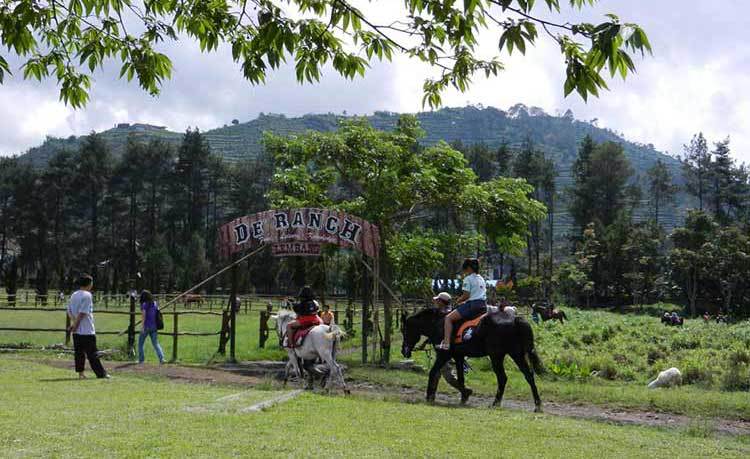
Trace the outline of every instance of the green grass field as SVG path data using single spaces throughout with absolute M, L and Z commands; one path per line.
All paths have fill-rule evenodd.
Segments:
M 663 411 L 694 416 L 750 419 L 750 350 L 750 321 L 732 325 L 705 324 L 700 320 L 688 320 L 683 328 L 664 327 L 654 316 L 632 314 L 624 315 L 601 311 L 587 311 L 565 308 L 571 321 L 563 325 L 549 322 L 534 327 L 537 348 L 548 370 L 539 380 L 540 391 L 544 401 L 583 402 L 615 407 Z M 344 343 L 345 347 L 354 347 L 356 351 L 340 357 L 349 367 L 348 376 L 396 387 L 406 385 L 422 389 L 426 383 L 426 374 L 361 366 L 357 337 Z M 272 333 L 263 350 L 258 347 L 258 311 L 238 316 L 237 355 L 240 360 L 283 359 L 287 354 L 277 346 L 276 335 Z M 179 337 L 179 362 L 203 364 L 213 356 L 218 346 L 218 337 Z M 64 323 L 64 313 L 0 311 L 0 326 L 33 326 L 61 328 Z M 488 395 L 495 392 L 495 378 L 486 359 L 471 359 L 473 370 L 466 378 L 470 386 Z M 0 343 L 46 345 L 63 342 L 64 334 L 0 332 Z M 661 371 L 672 366 L 678 367 L 683 373 L 686 385 L 668 390 L 646 390 L 645 385 Z M 180 316 L 180 331 L 218 331 L 220 316 Z M 525 400 L 529 398 L 528 386 L 509 359 L 506 364 L 510 380 L 507 389 L 508 397 Z M 127 323 L 127 316 L 97 314 L 97 330 L 123 330 Z M 100 348 L 124 348 L 126 337 L 99 336 Z M 399 360 L 400 334 L 396 332 L 392 355 L 395 361 Z M 429 369 L 430 361 L 425 353 L 414 353 L 416 361 Z M 172 339 L 163 335 L 161 342 L 167 356 L 171 356 Z M 147 360 L 155 361 L 154 352 L 146 343 Z M 166 314 L 166 329 L 171 331 L 171 316 Z M 655 311 L 670 306 L 652 306 Z
M 241 413 L 243 407 L 278 395 L 278 391 L 248 390 L 244 387 L 194 384 L 119 373 L 113 380 L 71 380 L 71 371 L 42 365 L 18 357 L 0 356 L 0 449 L 2 457 L 294 457 L 542 457 L 600 458 L 605 457 L 749 457 L 750 441 L 737 437 L 715 437 L 700 429 L 670 430 L 616 425 L 505 410 L 449 408 L 356 397 L 326 396 L 309 393 L 259 412 Z M 240 391 L 241 397 L 228 400 L 222 398 Z

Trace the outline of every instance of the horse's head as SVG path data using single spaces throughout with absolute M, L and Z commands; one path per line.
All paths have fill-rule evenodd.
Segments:
M 412 351 L 417 344 L 421 336 L 427 336 L 429 339 L 436 329 L 436 324 L 444 318 L 444 314 L 434 308 L 426 308 L 406 318 L 406 313 L 402 314 L 402 329 L 403 339 L 401 353 L 406 358 L 410 358 Z
M 269 317 L 275 321 L 276 325 L 276 329 L 277 335 L 280 341 L 280 343 L 286 330 L 288 323 L 296 319 L 296 315 L 293 311 L 289 310 L 282 309 L 277 314 L 273 314 Z

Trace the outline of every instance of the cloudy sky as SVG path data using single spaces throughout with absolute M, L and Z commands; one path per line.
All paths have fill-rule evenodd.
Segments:
M 639 71 L 625 82 L 610 83 L 611 91 L 585 103 L 576 96 L 563 97 L 564 65 L 556 45 L 544 39 L 524 57 L 502 55 L 507 70 L 492 80 L 477 79 L 468 93 L 446 93 L 443 104 L 453 106 L 479 103 L 504 109 L 518 102 L 542 107 L 551 114 L 571 108 L 578 119 L 599 119 L 599 125 L 625 134 L 631 140 L 653 144 L 661 150 L 677 154 L 694 133 L 702 130 L 711 141 L 730 136 L 736 159 L 750 162 L 750 123 L 745 122 L 750 116 L 750 46 L 746 44 L 747 17 L 750 7 L 746 0 L 721 0 L 721 8 L 712 0 L 601 0 L 598 7 L 583 14 L 566 12 L 565 21 L 598 21 L 605 12 L 617 12 L 623 20 L 640 23 L 649 33 L 655 56 L 636 61 Z M 107 129 L 119 122 L 143 122 L 167 126 L 179 132 L 190 126 L 208 129 L 228 123 L 234 118 L 247 122 L 263 111 L 291 115 L 325 112 L 366 114 L 378 110 L 413 112 L 421 110 L 421 83 L 432 70 L 402 57 L 385 64 L 374 64 L 366 78 L 348 82 L 328 70 L 318 85 L 298 85 L 289 67 L 270 74 L 266 86 L 255 87 L 245 82 L 226 48 L 209 55 L 201 54 L 196 45 L 184 40 L 165 49 L 174 62 L 173 80 L 164 85 L 161 96 L 154 98 L 142 92 L 137 84 L 118 79 L 115 65 L 96 74 L 90 102 L 86 109 L 74 110 L 59 102 L 55 82 L 22 81 L 19 70 L 0 87 L 0 155 L 19 153 L 42 142 L 46 135 L 65 136 Z M 482 52 L 491 52 L 500 34 L 495 31 L 482 34 Z M 393 0 L 382 0 L 377 14 L 388 14 L 382 4 L 401 4 Z

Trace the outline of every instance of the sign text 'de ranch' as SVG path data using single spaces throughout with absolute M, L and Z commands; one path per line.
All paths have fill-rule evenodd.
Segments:
M 224 225 L 219 229 L 219 248 L 224 257 L 256 246 L 261 243 L 272 245 L 274 254 L 280 256 L 293 255 L 317 255 L 320 251 L 313 244 L 333 244 L 343 248 L 355 249 L 371 257 L 376 257 L 380 248 L 379 232 L 377 226 L 355 216 L 339 211 L 311 208 L 301 208 L 285 210 L 271 210 L 239 218 Z M 295 246 L 290 243 L 299 243 L 304 245 Z

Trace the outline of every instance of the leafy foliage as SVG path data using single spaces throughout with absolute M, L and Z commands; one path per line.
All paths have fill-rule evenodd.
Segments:
M 401 9 L 394 9 L 382 23 L 375 21 L 373 12 L 361 10 L 346 0 L 245 0 L 187 1 L 149 0 L 139 4 L 124 0 L 53 0 L 46 2 L 8 0 L 0 8 L 0 42 L 25 61 L 22 67 L 24 77 L 39 80 L 55 77 L 60 87 L 60 99 L 76 108 L 87 104 L 92 74 L 109 60 L 120 63 L 120 78 L 136 79 L 145 92 L 156 95 L 163 81 L 171 78 L 172 60 L 158 49 L 161 42 L 188 38 L 197 42 L 202 52 L 212 52 L 225 45 L 231 48 L 232 59 L 240 66 L 244 77 L 253 84 L 264 83 L 268 72 L 292 60 L 297 80 L 301 82 L 318 81 L 326 64 L 346 78 L 362 77 L 373 60 L 392 60 L 397 53 L 433 66 L 440 75 L 425 81 L 423 104 L 435 107 L 441 104 L 441 93 L 450 86 L 464 92 L 475 74 L 495 75 L 504 68 L 497 55 L 487 59 L 478 57 L 479 34 L 485 29 L 501 31 L 498 52 L 518 50 L 522 53 L 539 38 L 540 28 L 559 45 L 566 62 L 565 95 L 575 90 L 585 99 L 607 87 L 601 72 L 607 67 L 611 76 L 625 76 L 636 69 L 631 54 L 652 52 L 646 33 L 636 24 L 623 23 L 612 13 L 601 24 L 572 24 L 543 19 L 537 15 L 559 16 L 560 0 L 545 1 L 546 11 L 527 0 L 468 0 L 460 4 L 438 0 L 406 0 Z M 11 71 L 7 61 L 0 55 L 0 84 Z M 571 6 L 578 9 L 595 4 L 594 0 L 570 0 Z

